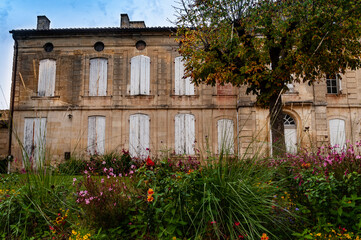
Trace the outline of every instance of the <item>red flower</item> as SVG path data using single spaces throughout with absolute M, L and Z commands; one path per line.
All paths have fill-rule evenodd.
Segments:
M 149 166 L 154 166 L 155 163 L 151 160 L 149 156 L 148 156 L 146 160 L 146 165 Z

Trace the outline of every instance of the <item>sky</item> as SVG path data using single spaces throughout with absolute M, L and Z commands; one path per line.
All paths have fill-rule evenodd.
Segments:
M 36 29 L 37 15 L 46 15 L 51 22 L 50 28 L 98 27 L 120 27 L 120 13 L 127 13 L 131 21 L 145 21 L 146 27 L 159 26 L 173 26 L 172 22 L 175 18 L 175 11 L 173 7 L 179 4 L 173 0 L 0 0 L 0 43 L 2 43 L 2 47 L 0 47 L 0 109 L 9 109 L 11 82 L 12 74 L 14 42 L 9 31 L 15 29 Z

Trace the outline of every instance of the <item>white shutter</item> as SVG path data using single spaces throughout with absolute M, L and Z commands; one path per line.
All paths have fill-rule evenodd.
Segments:
M 185 69 L 184 62 L 182 59 L 182 57 L 176 57 L 175 60 L 175 95 L 194 95 L 194 86 L 192 82 L 191 84 L 191 78 L 182 78 L 184 77 Z
M 106 96 L 107 94 L 107 61 L 108 63 L 107 59 L 100 58 L 99 60 L 98 58 L 99 75 L 98 92 L 98 96 Z
M 88 151 L 90 155 L 94 155 L 96 150 L 96 118 L 95 116 L 92 116 L 88 117 Z
M 135 114 L 130 116 L 130 127 L 129 146 L 129 151 L 131 156 L 134 157 L 138 157 L 138 149 L 140 144 L 139 141 L 139 119 L 138 115 Z
M 39 69 L 38 90 L 38 96 L 54 96 L 55 86 L 56 66 L 56 61 L 54 60 L 48 59 L 44 59 L 39 62 Z
M 106 96 L 107 82 L 107 59 L 99 58 L 95 58 L 90 60 L 90 65 L 89 86 L 89 96 Z
M 24 126 L 24 148 L 25 152 L 23 154 L 23 160 L 28 160 L 31 158 L 34 164 L 34 168 L 40 168 L 44 162 L 45 158 L 46 134 L 46 118 L 26 118 Z
M 149 95 L 150 93 L 150 58 L 146 56 L 140 55 L 142 56 L 138 56 L 141 58 L 141 62 L 140 71 L 141 72 L 140 77 L 140 94 L 145 95 Z
M 135 114 L 130 116 L 130 126 L 129 147 L 129 151 L 131 156 L 143 159 L 147 157 L 149 152 L 148 153 L 149 145 L 149 122 L 150 120 L 148 115 L 142 114 Z
M 33 118 L 25 118 L 24 131 L 24 149 L 23 160 L 29 160 L 33 153 L 34 143 L 34 131 L 35 123 Z
M 195 135 L 195 119 L 193 115 L 189 114 L 185 114 L 185 122 L 184 120 L 185 125 L 184 127 L 185 141 L 184 146 L 185 144 L 185 153 L 188 154 L 193 155 L 194 153 Z
M 185 148 L 184 144 L 185 140 L 185 136 L 184 131 L 185 131 L 184 126 L 184 118 L 185 120 L 184 114 L 179 114 L 175 116 L 175 153 L 178 154 L 184 154 L 185 152 Z
M 285 141 L 286 147 L 286 151 L 287 153 L 296 154 L 297 152 L 297 130 L 294 126 L 294 128 L 288 128 L 288 126 L 285 126 L 284 129 Z
M 139 149 L 138 147 L 139 154 L 139 158 L 145 159 L 148 155 L 149 143 L 149 130 L 150 120 L 148 115 L 140 114 L 139 115 L 139 137 L 138 135 L 139 141 Z
M 345 121 L 341 119 L 332 119 L 329 121 L 330 135 L 330 142 L 331 146 L 339 145 L 334 149 L 337 150 L 339 153 L 345 146 L 346 141 L 345 130 Z
M 217 124 L 218 136 L 218 153 L 221 153 L 221 151 L 232 154 L 234 153 L 234 124 L 232 120 L 228 119 L 220 119 L 222 120 L 218 120 Z
M 175 95 L 183 95 L 184 91 L 183 91 L 181 83 L 182 83 L 183 72 L 181 71 L 183 70 L 182 65 L 182 57 L 176 57 L 175 60 Z
M 139 90 L 140 78 L 140 65 L 141 67 L 140 60 L 140 56 L 136 56 L 132 58 L 131 59 L 131 77 L 130 90 L 130 94 L 132 95 L 136 95 L 140 94 Z
M 96 119 L 96 147 L 97 154 L 102 155 L 104 154 L 105 138 L 105 117 L 103 116 L 97 116 Z

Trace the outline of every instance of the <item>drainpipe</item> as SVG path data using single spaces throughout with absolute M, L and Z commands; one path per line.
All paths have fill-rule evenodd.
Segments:
M 239 108 L 238 103 L 237 101 L 236 112 L 237 112 L 236 115 L 236 128 L 237 134 L 236 132 L 237 140 L 238 156 L 238 157 L 240 156 L 240 152 L 239 139 L 239 124 L 238 126 L 239 122 L 238 124 L 239 120 L 238 112 Z
M 14 38 L 14 34 L 13 37 L 13 38 L 15 42 L 14 45 L 14 56 L 13 65 L 12 84 L 11 101 L 10 106 L 9 125 L 9 136 L 8 155 L 7 159 L 8 161 L 8 171 L 6 172 L 10 173 L 10 163 L 13 157 L 12 154 L 11 150 L 12 142 L 13 122 L 14 106 L 15 95 L 16 79 L 18 52 L 18 41 Z

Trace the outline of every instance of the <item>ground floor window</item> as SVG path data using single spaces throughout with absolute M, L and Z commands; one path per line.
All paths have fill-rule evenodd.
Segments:
M 46 134 L 46 128 L 47 118 L 25 118 L 24 133 L 24 147 L 23 158 L 24 162 L 27 161 L 32 164 L 36 168 L 41 167 L 44 162 L 45 158 Z
M 130 125 L 129 148 L 130 156 L 142 159 L 146 158 L 149 154 L 149 140 L 150 138 L 149 133 L 150 119 L 148 115 L 142 114 L 135 114 L 130 116 Z
M 217 121 L 218 143 L 218 153 L 220 154 L 221 152 L 226 153 L 233 154 L 234 152 L 234 124 L 232 120 L 228 119 L 221 119 Z
M 330 122 L 329 123 L 330 141 L 330 145 L 334 147 L 335 150 L 339 152 L 344 148 L 346 143 L 345 126 L 345 121 L 341 119 L 332 119 L 328 121 Z
M 175 153 L 178 154 L 186 154 L 191 155 L 195 153 L 194 149 L 195 139 L 195 119 L 194 115 L 190 114 L 179 114 L 175 116 Z
M 89 154 L 92 155 L 98 154 L 100 155 L 104 154 L 105 136 L 105 117 L 103 116 L 89 116 L 88 119 L 88 145 L 87 149 Z

